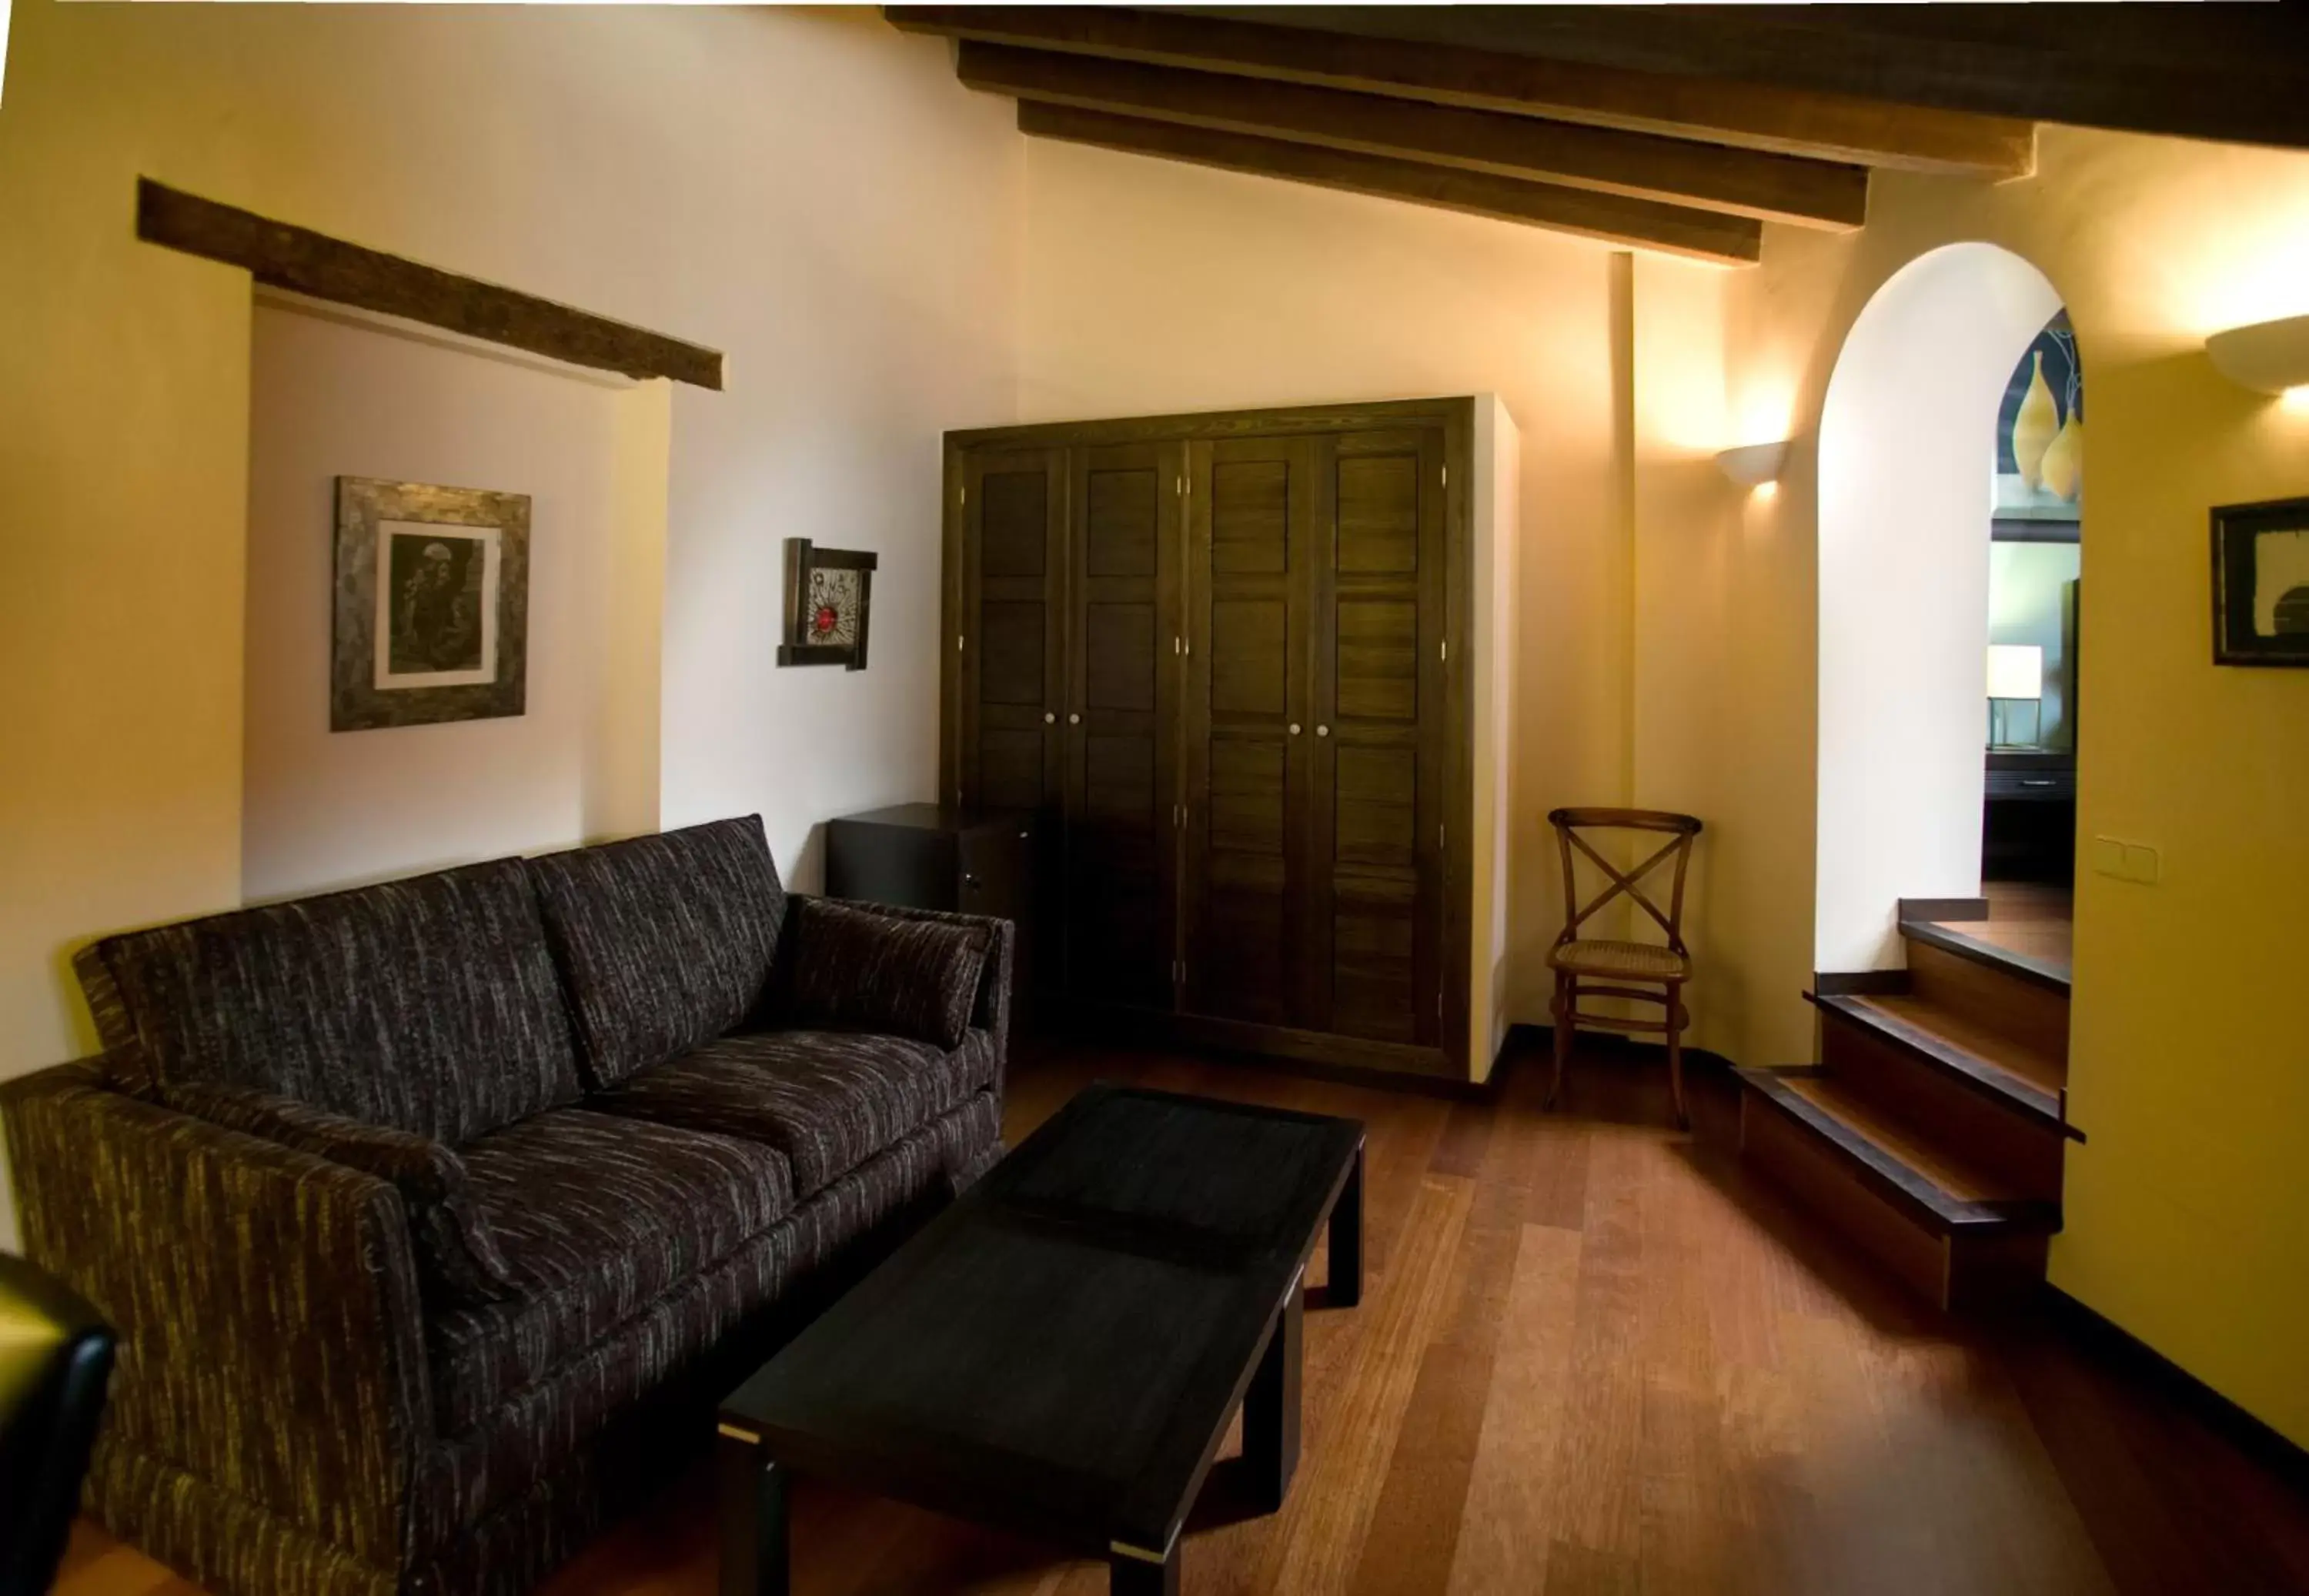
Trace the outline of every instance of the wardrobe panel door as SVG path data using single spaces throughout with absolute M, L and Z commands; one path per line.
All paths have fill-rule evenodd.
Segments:
M 1061 696 L 1066 554 L 1064 456 L 1056 451 L 972 451 L 965 458 L 961 716 L 956 789 L 964 805 L 1033 811 L 1055 824 L 1062 793 L 1055 711 Z
M 1425 427 L 1337 434 L 1319 440 L 1316 454 L 1324 535 L 1313 574 L 1311 867 L 1302 938 L 1316 968 L 1309 1024 L 1342 1034 L 1404 1044 L 1439 1045 L 1444 746 L 1448 722 L 1440 648 L 1445 634 L 1443 441 L 1440 430 Z
M 1307 812 L 1307 626 L 1312 516 L 1310 453 L 1305 438 L 1253 437 L 1190 444 L 1188 506 L 1186 702 L 1180 720 L 1187 767 L 1184 1009 L 1203 1015 L 1276 1025 L 1300 1024 L 1305 977 L 1297 947 Z
M 1177 619 L 1182 449 L 1177 444 L 1148 444 L 1073 450 L 1068 456 L 1071 510 L 1066 710 L 1066 967 L 1068 995 L 1088 1003 L 1170 1010 L 1175 948 Z

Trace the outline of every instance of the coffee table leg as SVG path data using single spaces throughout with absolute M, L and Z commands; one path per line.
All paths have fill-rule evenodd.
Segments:
M 1180 1545 L 1183 1536 L 1174 1540 L 1166 1555 L 1113 1543 L 1109 1557 L 1111 1596 L 1180 1596 Z
M 721 1426 L 717 1454 L 721 1555 L 721 1596 L 788 1596 L 790 1589 L 788 1472 L 772 1461 L 756 1436 L 726 1422 Z
M 1304 1288 L 1295 1284 L 1279 1316 L 1242 1402 L 1243 1457 L 1254 1494 L 1266 1511 L 1276 1511 L 1283 1505 L 1300 1453 Z
M 1349 1177 L 1332 1210 L 1327 1234 L 1328 1284 L 1326 1302 L 1331 1307 L 1355 1307 L 1361 1300 L 1362 1283 L 1364 1150 L 1359 1145 Z

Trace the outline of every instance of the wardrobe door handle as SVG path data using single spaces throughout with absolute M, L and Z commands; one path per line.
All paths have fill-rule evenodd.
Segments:
M 1044 724 L 1054 724 L 1056 720 L 1055 712 L 1046 712 L 1043 717 Z
M 1329 729 L 1327 724 L 1319 724 L 1316 729 L 1319 738 L 1327 738 Z
M 1295 722 L 1291 722 L 1288 727 L 1289 735 L 1295 737 L 1300 735 L 1302 731 L 1302 724 Z
M 1079 724 L 1081 717 L 1078 712 L 1070 712 L 1068 718 L 1069 726 Z

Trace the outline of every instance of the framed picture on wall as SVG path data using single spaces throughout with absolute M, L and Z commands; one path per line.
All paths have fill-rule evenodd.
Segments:
M 776 652 L 780 666 L 833 664 L 855 671 L 867 668 L 871 581 L 878 556 L 874 553 L 820 548 L 806 539 L 788 539 L 786 542 L 786 609 L 784 640 Z
M 2025 349 L 2008 381 L 1998 411 L 1992 510 L 2000 537 L 2029 536 L 2024 530 L 2035 522 L 2048 530 L 2033 535 L 2051 541 L 2062 528 L 2073 539 L 2080 522 L 2083 440 L 2083 383 L 2075 335 L 2065 308 L 2056 313 Z
M 2309 497 L 2214 508 L 2211 513 L 2214 658 L 2218 664 L 2309 667 Z
M 331 730 L 345 731 L 521 715 L 525 710 L 526 614 L 531 501 L 525 495 L 339 476 L 336 479 Z

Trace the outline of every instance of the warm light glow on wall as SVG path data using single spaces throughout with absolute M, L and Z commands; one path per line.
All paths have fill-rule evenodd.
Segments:
M 2287 388 L 2279 397 L 2280 406 L 2289 411 L 2309 415 L 2309 384 Z
M 1788 439 L 1795 431 L 1794 382 L 1790 378 L 1776 374 L 1760 379 L 1750 378 L 1742 383 L 1742 392 L 1733 407 L 1737 418 L 1737 437 L 1748 443 Z

